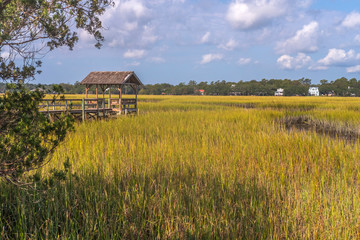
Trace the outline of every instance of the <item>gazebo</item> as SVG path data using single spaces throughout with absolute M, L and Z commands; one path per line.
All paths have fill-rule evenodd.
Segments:
M 133 71 L 100 71 L 96 72 L 92 72 L 86 76 L 84 80 L 82 80 L 81 84 L 86 86 L 86 98 L 88 98 L 88 92 L 91 86 L 96 86 L 96 99 L 99 99 L 99 87 L 102 91 L 102 98 L 105 99 L 105 91 L 109 88 L 109 97 L 108 106 L 110 109 L 114 105 L 118 105 L 120 109 L 113 108 L 114 111 L 119 111 L 120 113 L 123 111 L 137 111 L 137 97 L 139 89 L 139 86 L 143 85 L 140 80 Z M 125 99 L 122 98 L 122 86 L 126 86 L 126 85 L 131 87 L 134 91 L 135 99 L 131 99 L 127 98 Z M 119 92 L 118 98 L 111 98 L 111 88 L 116 88 Z

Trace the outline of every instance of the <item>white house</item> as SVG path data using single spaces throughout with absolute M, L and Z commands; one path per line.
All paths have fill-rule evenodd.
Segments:
M 312 96 L 319 96 L 319 91 L 318 87 L 310 87 L 308 91 L 309 95 Z
M 284 94 L 284 89 L 280 88 L 279 87 L 275 93 L 275 96 L 283 96 Z

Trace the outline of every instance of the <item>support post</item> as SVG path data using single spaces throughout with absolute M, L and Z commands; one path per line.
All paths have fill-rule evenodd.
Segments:
M 88 98 L 88 95 L 89 85 L 86 85 L 86 98 Z
M 86 100 L 82 99 L 82 120 L 84 123 L 85 119 L 85 101 Z
M 109 87 L 109 99 L 108 108 L 112 108 L 111 103 L 111 87 Z
M 102 105 L 103 115 L 103 119 L 105 116 L 105 98 L 103 98 L 102 101 Z
M 99 100 L 97 97 L 96 102 L 96 109 L 97 107 L 96 116 L 96 120 L 100 119 L 99 118 Z
M 138 112 L 137 102 L 138 94 L 138 86 L 136 85 L 135 87 L 136 99 L 135 103 L 136 113 Z
M 119 113 L 121 116 L 122 110 L 122 91 L 121 86 L 120 84 L 118 89 L 119 91 Z

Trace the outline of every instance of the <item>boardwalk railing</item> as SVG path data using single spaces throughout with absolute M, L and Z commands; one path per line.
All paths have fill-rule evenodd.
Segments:
M 85 99 L 43 99 L 41 104 L 39 106 L 41 112 L 50 116 L 57 117 L 63 113 L 69 113 L 80 119 L 84 121 L 84 120 L 93 118 L 94 119 L 105 118 L 111 115 L 119 114 L 124 113 L 137 112 L 137 99 L 121 99 L 121 106 L 119 103 L 119 99 L 91 98 L 87 98 Z

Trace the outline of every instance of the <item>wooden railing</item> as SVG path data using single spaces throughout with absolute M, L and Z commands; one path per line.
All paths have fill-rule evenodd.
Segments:
M 119 109 L 121 109 L 121 111 L 126 113 L 129 112 L 137 112 L 137 99 L 133 98 L 123 98 L 125 99 L 121 99 L 121 105 Z M 119 106 L 119 99 L 117 98 L 115 99 L 110 99 L 111 102 L 110 107 L 111 108 L 118 108 Z
M 82 120 L 86 120 L 86 114 L 96 114 L 98 117 L 100 112 L 104 116 L 113 112 L 124 113 L 137 112 L 137 99 L 121 99 L 121 107 L 119 104 L 119 98 L 114 99 L 96 98 L 87 98 L 85 99 L 43 99 L 41 104 L 39 106 L 41 112 L 47 114 L 55 114 L 65 112 L 76 114 L 82 114 Z

